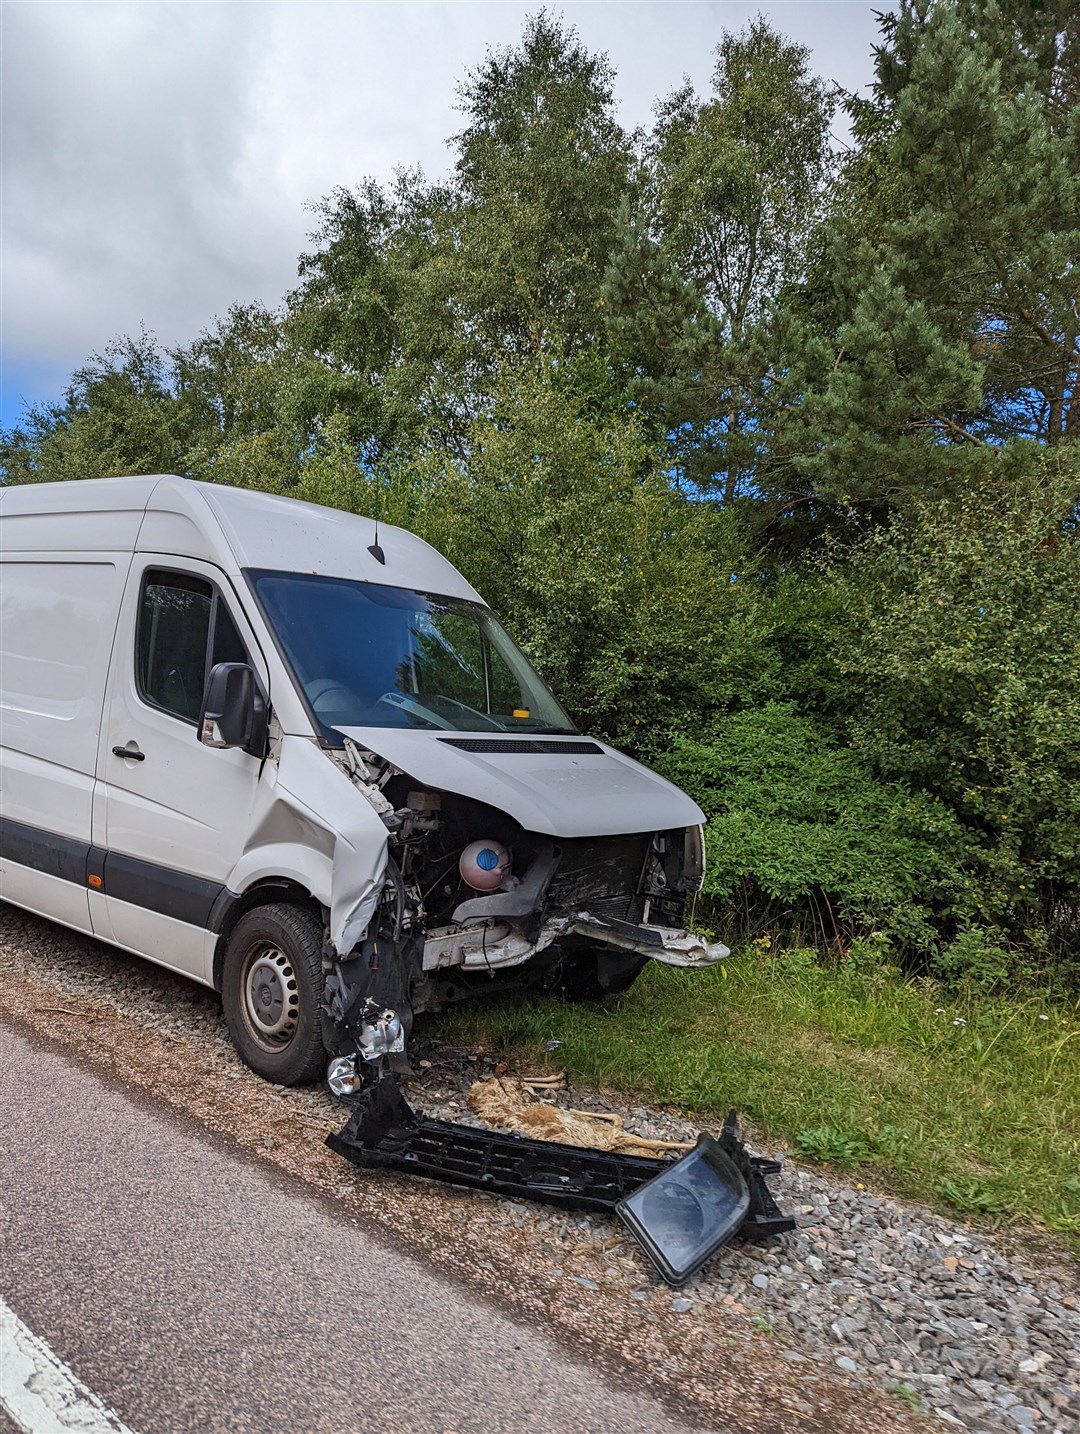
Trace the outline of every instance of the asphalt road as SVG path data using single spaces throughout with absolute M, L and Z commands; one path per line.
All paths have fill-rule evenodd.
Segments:
M 0 1292 L 24 1323 L 137 1434 L 471 1434 L 526 1433 L 659 1434 L 696 1429 L 627 1381 L 610 1379 L 546 1335 L 474 1297 L 373 1233 L 340 1216 L 304 1188 L 211 1142 L 198 1128 L 127 1093 L 54 1051 L 0 1026 Z

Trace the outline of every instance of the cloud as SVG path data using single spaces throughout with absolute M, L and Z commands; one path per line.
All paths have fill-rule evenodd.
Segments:
M 446 140 L 463 122 L 455 108 L 457 85 L 491 45 L 513 44 L 534 4 L 7 3 L 0 9 L 4 186 L 0 222 L 4 423 L 29 399 L 57 392 L 70 369 L 114 336 L 148 328 L 167 344 L 187 341 L 235 302 L 277 302 L 295 280 L 297 259 L 317 221 L 311 207 L 322 197 L 369 174 L 387 180 L 397 165 L 419 165 L 434 177 L 449 168 Z M 566 3 L 561 11 L 590 48 L 607 50 L 616 68 L 620 118 L 628 128 L 648 123 L 653 103 L 688 74 L 702 90 L 707 87 L 713 48 L 723 28 L 738 28 L 760 10 L 787 33 L 812 47 L 817 70 L 853 88 L 869 80 L 873 6 L 790 0 L 788 4 Z

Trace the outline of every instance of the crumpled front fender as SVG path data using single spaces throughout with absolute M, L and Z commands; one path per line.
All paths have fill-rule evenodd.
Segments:
M 385 884 L 389 835 L 381 818 L 362 793 L 312 740 L 294 736 L 283 736 L 276 766 L 269 763 L 259 787 L 249 840 L 229 879 L 230 890 L 241 893 L 259 880 L 284 876 L 302 883 L 330 913 L 330 939 L 337 953 L 348 953 L 366 931 Z

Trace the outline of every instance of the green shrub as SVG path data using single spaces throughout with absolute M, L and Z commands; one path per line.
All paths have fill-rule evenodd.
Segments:
M 969 926 L 960 931 L 957 936 L 937 953 L 935 967 L 938 973 L 952 985 L 965 985 L 979 989 L 989 989 L 1006 984 L 1015 973 L 1013 955 L 1001 940 L 1000 933 L 980 926 Z
M 967 882 L 951 899 L 942 892 L 942 930 L 954 918 L 960 934 L 945 959 L 951 971 L 978 970 L 980 981 L 1009 964 L 1005 948 L 1026 945 L 1067 964 L 1080 954 L 1080 548 L 1076 533 L 1080 472 L 1076 457 L 1017 445 L 985 460 L 947 495 L 932 495 L 842 559 L 834 576 L 848 591 L 848 625 L 839 662 L 849 681 L 847 729 L 858 757 L 878 778 L 930 793 L 967 835 Z
M 708 815 L 706 894 L 723 901 L 747 890 L 806 916 L 832 939 L 876 933 L 908 947 L 930 948 L 937 942 L 935 919 L 941 909 L 961 901 L 966 879 L 967 844 L 958 822 L 939 799 L 876 778 L 861 759 L 788 705 L 767 702 L 761 708 L 716 719 L 701 737 L 678 736 L 660 764 L 665 774 L 691 792 Z

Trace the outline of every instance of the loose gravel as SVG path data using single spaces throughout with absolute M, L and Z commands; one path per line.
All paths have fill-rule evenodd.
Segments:
M 232 1120 L 258 1150 L 408 1236 L 480 1284 L 644 1370 L 648 1377 L 749 1429 L 832 1429 L 949 1427 L 993 1434 L 1028 1429 L 1066 1434 L 1080 1428 L 1080 1299 L 1076 1264 L 1064 1252 L 1033 1259 L 1004 1249 L 982 1231 L 790 1162 L 773 1182 L 779 1204 L 798 1215 L 798 1230 L 769 1245 L 734 1245 L 679 1292 L 661 1284 L 619 1224 L 604 1218 L 462 1192 L 354 1170 L 320 1147 L 322 1135 L 342 1124 L 343 1108 L 321 1088 L 285 1091 L 252 1078 L 230 1049 L 216 996 L 169 973 L 0 905 L 0 1007 L 67 1042 L 113 1049 L 126 1042 L 123 1062 L 143 1084 L 194 1092 L 179 1103 L 220 1131 Z M 424 1039 L 422 1020 L 412 1042 L 411 1101 L 429 1114 L 479 1125 L 464 1101 L 470 1084 L 497 1068 L 489 1056 Z M 633 1132 L 659 1139 L 692 1140 L 698 1127 L 667 1111 L 573 1086 L 555 1098 L 574 1108 L 616 1111 Z M 736 1403 L 719 1391 L 720 1374 L 738 1370 Z M 131 1046 L 144 1033 L 138 1060 Z

